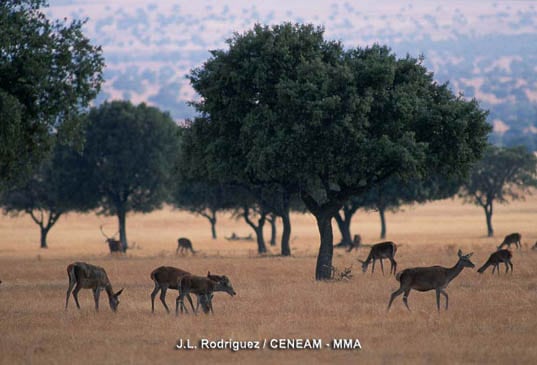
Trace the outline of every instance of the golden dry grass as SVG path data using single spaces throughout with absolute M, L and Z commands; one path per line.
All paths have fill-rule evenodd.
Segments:
M 209 239 L 209 224 L 204 219 L 167 209 L 147 215 L 133 215 L 128 218 L 128 237 L 141 248 L 130 251 L 128 257 L 111 257 L 98 230 L 99 223 L 107 223 L 107 231 L 113 231 L 115 219 L 88 215 L 70 215 L 63 218 L 51 232 L 47 251 L 38 248 L 38 230 L 29 218 L 0 218 L 0 315 L 0 362 L 4 364 L 23 363 L 92 363 L 105 364 L 146 363 L 352 363 L 535 363 L 537 359 L 537 280 L 537 252 L 528 249 L 537 238 L 537 199 L 532 197 L 526 201 L 498 207 L 494 218 L 497 238 L 485 238 L 484 215 L 479 208 L 448 200 L 410 208 L 395 215 L 388 215 L 388 238 L 402 244 L 397 253 L 399 268 L 438 264 L 450 266 L 457 262 L 456 249 L 475 252 L 472 260 L 479 267 L 505 234 L 516 231 L 522 232 L 525 248 L 514 253 L 514 275 L 492 275 L 488 272 L 479 276 L 475 270 L 466 270 L 449 286 L 450 310 L 437 313 L 434 292 L 420 293 L 413 291 L 408 299 L 413 312 L 406 311 L 399 296 L 390 312 L 385 313 L 389 294 L 399 286 L 393 277 L 360 273 L 356 258 L 367 256 L 367 248 L 348 254 L 336 249 L 334 263 L 340 268 L 353 264 L 353 279 L 344 282 L 320 283 L 313 280 L 319 238 L 312 216 L 293 215 L 293 258 L 257 257 L 255 243 Z M 172 265 L 203 275 L 208 270 L 229 276 L 238 294 L 234 299 L 220 292 L 214 296 L 214 316 L 167 315 L 157 299 L 155 314 L 151 314 L 149 296 L 153 285 L 149 277 L 151 270 L 160 265 Z M 277 338 L 320 338 L 326 343 L 334 338 L 358 338 L 363 347 L 362 351 L 308 350 L 259 350 L 232 352 L 228 350 L 175 351 L 174 346 L 179 338 L 196 342 L 201 338 L 213 339 L 258 340 Z M 68 312 L 63 310 L 67 285 L 66 265 L 74 260 L 83 260 L 105 267 L 116 290 L 126 287 L 118 313 L 111 313 L 105 295 L 101 296 L 101 311 L 95 314 L 91 292 L 86 289 L 79 294 L 82 310 L 77 311 L 72 300 Z M 358 213 L 352 229 L 361 233 L 365 242 L 376 242 L 379 228 L 377 214 Z M 220 237 L 235 232 L 241 236 L 250 233 L 245 224 L 221 217 L 217 227 Z M 188 236 L 200 252 L 195 256 L 174 256 L 177 236 Z M 172 308 L 176 293 L 170 292 L 167 301 Z

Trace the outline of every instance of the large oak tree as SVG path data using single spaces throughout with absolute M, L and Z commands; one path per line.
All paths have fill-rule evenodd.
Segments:
M 235 181 L 258 184 L 263 183 L 277 184 L 291 191 L 298 191 L 307 209 L 315 216 L 320 236 L 320 245 L 315 275 L 318 280 L 330 278 L 333 252 L 332 219 L 349 197 L 365 192 L 394 175 L 407 178 L 432 174 L 464 174 L 471 163 L 480 157 L 489 128 L 485 121 L 486 113 L 480 109 L 475 101 L 468 101 L 454 95 L 447 85 L 439 85 L 419 59 L 408 57 L 399 59 L 385 46 L 346 49 L 338 42 L 324 40 L 323 29 L 310 25 L 285 24 L 273 26 L 257 25 L 251 30 L 228 39 L 228 49 L 212 51 L 212 57 L 189 75 L 192 85 L 202 98 L 195 106 L 202 116 L 190 127 L 201 145 L 200 156 L 209 174 L 220 182 Z

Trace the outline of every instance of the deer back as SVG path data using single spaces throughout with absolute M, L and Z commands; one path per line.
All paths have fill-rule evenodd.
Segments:
M 167 266 L 161 266 L 152 271 L 150 276 L 152 280 L 162 285 L 167 285 L 168 288 L 174 289 L 178 289 L 178 284 L 180 279 L 185 276 L 191 275 L 191 273 L 178 268 Z
M 103 288 L 111 285 L 105 270 L 101 267 L 82 262 L 76 262 L 73 264 L 69 265 L 67 269 L 70 279 L 70 280 L 74 279 L 82 288 L 95 288 L 99 287 Z
M 396 245 L 394 242 L 390 241 L 385 241 L 387 242 L 383 242 L 373 245 L 371 248 L 370 254 L 371 258 L 377 259 L 380 258 L 386 258 L 395 256 L 396 250 L 397 250 Z

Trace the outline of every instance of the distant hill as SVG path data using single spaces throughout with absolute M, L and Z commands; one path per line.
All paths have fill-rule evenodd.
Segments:
M 254 23 L 274 24 L 285 21 L 313 23 L 324 26 L 328 38 L 341 40 L 346 47 L 363 46 L 376 42 L 389 45 L 401 58 L 408 53 L 413 56 L 424 55 L 427 67 L 435 72 L 436 79 L 440 82 L 449 81 L 453 89 L 468 98 L 475 97 L 485 109 L 490 110 L 489 121 L 494 127 L 493 142 L 505 145 L 524 144 L 537 151 L 537 3 L 530 1 L 495 1 L 475 0 L 471 2 L 370 0 L 354 2 L 312 0 L 307 2 L 294 0 L 256 1 L 234 0 L 161 1 L 123 0 L 50 0 L 49 14 L 54 17 L 89 18 L 85 31 L 95 42 L 103 46 L 107 67 L 105 73 L 106 82 L 97 102 L 107 99 L 129 99 L 136 103 L 144 101 L 169 111 L 177 120 L 193 117 L 194 111 L 185 103 L 196 98 L 185 76 L 191 69 L 201 66 L 209 56 L 209 49 L 226 48 L 225 40 L 237 31 L 242 32 L 251 28 Z

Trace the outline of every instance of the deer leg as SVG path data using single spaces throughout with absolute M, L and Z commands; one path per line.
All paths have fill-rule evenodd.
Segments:
M 445 296 L 446 302 L 445 309 L 448 310 L 448 296 L 446 292 L 442 289 L 441 288 L 440 293 Z
M 162 287 L 161 290 L 160 299 L 163 305 L 168 313 L 170 312 L 165 300 L 167 289 L 167 287 Z
M 211 314 L 214 314 L 212 304 L 212 294 L 208 294 L 206 295 L 207 299 L 207 303 L 210 310 Z
M 93 293 L 95 304 L 95 309 L 98 313 L 99 309 L 99 304 L 100 290 L 97 286 L 97 288 L 93 289 Z
M 184 298 L 187 294 L 190 297 L 189 293 L 185 293 L 183 290 L 176 299 L 176 309 L 175 311 L 177 316 L 179 312 L 179 304 L 181 307 L 181 313 L 183 313 L 183 309 L 185 313 L 189 313 L 188 312 L 185 305 L 184 304 Z
M 513 265 L 511 261 L 509 260 L 508 262 L 510 266 L 511 270 L 511 275 L 513 272 Z
M 383 261 L 382 257 L 380 260 L 381 268 L 383 276 L 384 276 Z
M 408 297 L 411 290 L 411 288 L 409 288 L 405 290 L 404 293 L 403 297 L 403 301 L 408 310 L 410 311 L 410 309 L 408 305 Z
M 71 294 L 71 292 L 75 284 L 75 282 L 72 282 L 70 279 L 69 284 L 67 291 L 66 298 L 65 310 L 67 310 L 69 298 Z
M 156 296 L 160 290 L 160 287 L 156 281 L 155 283 L 155 287 L 151 294 L 151 308 L 153 314 L 154 312 L 154 301 Z
M 78 309 L 80 309 L 80 307 L 78 299 L 78 293 L 81 289 L 81 287 L 78 282 L 73 292 L 73 296 Z
M 437 311 L 440 312 L 440 289 L 436 289 L 436 299 L 437 307 Z
M 496 265 L 493 265 L 493 268 L 492 273 L 493 275 L 496 269 Z
M 393 269 L 393 273 L 395 276 L 396 272 L 397 264 L 395 260 L 392 258 L 390 258 L 391 264 L 390 274 L 392 273 L 392 269 Z
M 371 274 L 375 273 L 374 272 L 375 262 L 377 260 L 373 259 L 372 262 L 372 270 Z
M 505 266 L 505 270 L 506 268 L 505 273 L 506 275 L 509 270 L 509 266 L 507 262 L 504 262 Z
M 388 312 L 390 308 L 394 299 L 398 296 L 402 294 L 404 290 L 400 287 L 399 289 L 395 291 L 391 294 L 387 309 Z
M 197 307 L 195 310 L 192 299 L 190 294 L 187 294 L 187 298 L 191 306 L 192 311 L 193 309 L 194 314 L 198 315 L 197 314 Z M 185 312 L 186 310 L 186 305 L 185 307 Z M 199 298 L 198 301 L 199 303 Z

